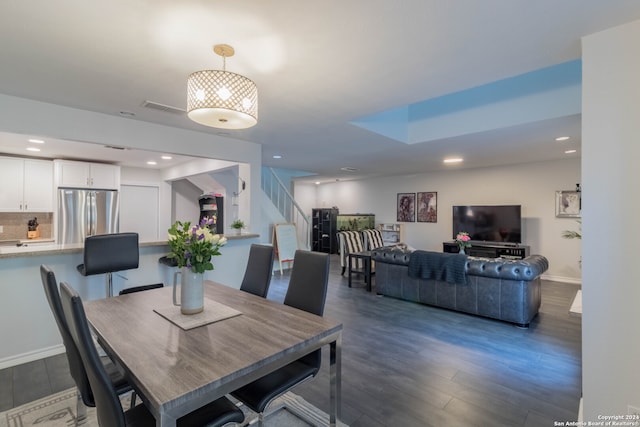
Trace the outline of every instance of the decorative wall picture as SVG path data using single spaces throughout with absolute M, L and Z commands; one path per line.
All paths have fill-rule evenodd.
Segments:
M 577 191 L 556 191 L 556 217 L 579 218 L 581 215 L 581 192 Z
M 397 193 L 397 222 L 415 222 L 415 193 Z
M 417 222 L 437 223 L 437 192 L 417 192 Z

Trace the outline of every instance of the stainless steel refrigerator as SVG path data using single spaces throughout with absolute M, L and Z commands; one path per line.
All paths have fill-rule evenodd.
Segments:
M 59 188 L 58 197 L 58 209 L 57 213 L 58 219 L 57 240 L 60 244 L 83 243 L 86 237 L 98 234 L 118 233 L 119 229 L 119 203 L 118 190 L 98 190 Z

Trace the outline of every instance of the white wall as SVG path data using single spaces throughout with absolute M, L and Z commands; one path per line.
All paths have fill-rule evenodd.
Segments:
M 171 208 L 172 216 L 172 221 L 180 221 L 184 222 L 188 221 L 194 224 L 198 224 L 200 214 L 199 197 L 203 191 L 187 180 L 183 180 L 177 180 L 172 182 L 172 204 Z
M 531 246 L 531 252 L 546 256 L 551 264 L 544 278 L 566 282 L 579 282 L 581 277 L 580 263 L 580 242 L 561 238 L 562 230 L 580 228 L 574 219 L 555 218 L 555 190 L 575 190 L 575 184 L 581 182 L 580 160 L 574 159 L 468 170 L 455 170 L 443 172 L 419 174 L 323 184 L 314 187 L 307 184 L 296 185 L 296 199 L 306 192 L 305 200 L 309 200 L 309 192 L 315 192 L 315 207 L 338 207 L 341 213 L 375 213 L 377 223 L 396 223 L 396 193 L 433 191 L 437 192 L 438 223 L 403 223 L 405 243 L 418 249 L 442 251 L 442 242 L 452 239 L 452 205 L 513 204 L 522 204 L 523 228 L 523 244 Z
M 639 367 L 640 355 L 640 342 L 638 328 L 638 314 L 640 310 L 640 271 L 633 266 L 638 262 L 635 242 L 640 240 L 638 217 L 640 210 L 640 194 L 638 190 L 640 149 L 638 138 L 640 134 L 640 57 L 637 52 L 640 39 L 640 20 L 629 24 L 588 36 L 583 39 L 583 92 L 582 167 L 584 180 L 583 227 L 584 234 L 583 245 L 583 388 L 585 421 L 596 420 L 599 415 L 627 414 L 628 404 L 640 407 Z

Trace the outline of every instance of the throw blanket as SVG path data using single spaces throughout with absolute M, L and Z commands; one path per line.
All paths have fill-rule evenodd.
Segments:
M 465 267 L 467 256 L 463 254 L 456 254 L 432 252 L 417 250 L 411 253 L 408 266 L 408 275 L 413 278 L 443 280 L 448 283 L 457 284 L 466 284 L 466 278 Z

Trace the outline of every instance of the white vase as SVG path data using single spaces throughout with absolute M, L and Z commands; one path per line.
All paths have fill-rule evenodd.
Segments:
M 459 249 L 459 253 L 461 254 L 465 254 L 465 250 L 464 247 L 460 247 Z
M 174 274 L 173 293 L 173 304 L 181 307 L 181 314 L 196 314 L 202 312 L 204 308 L 204 289 L 203 285 L 204 277 L 203 273 L 194 273 L 189 267 L 185 267 Z M 180 286 L 180 300 L 178 303 L 177 299 L 178 275 L 181 275 Z

